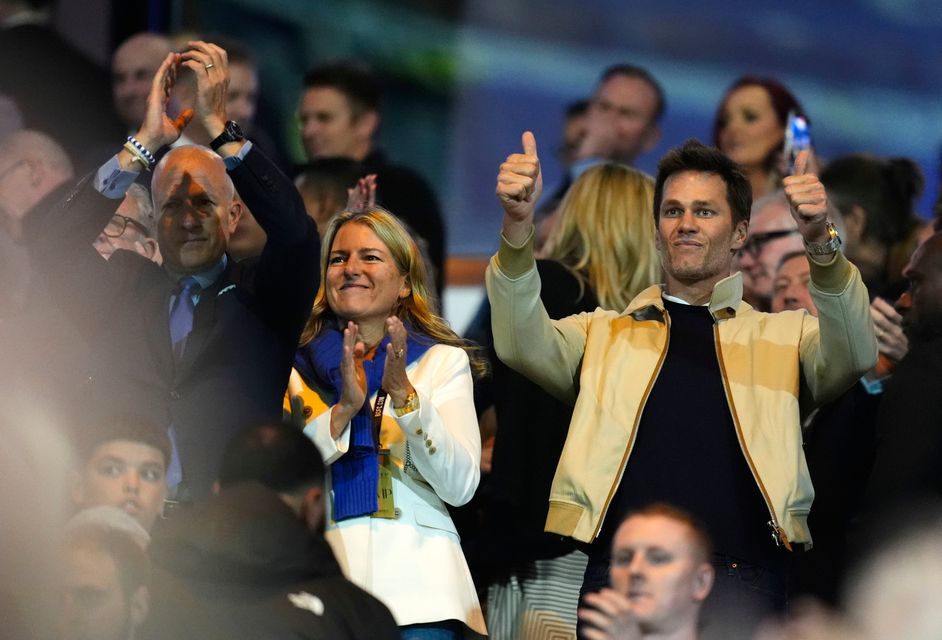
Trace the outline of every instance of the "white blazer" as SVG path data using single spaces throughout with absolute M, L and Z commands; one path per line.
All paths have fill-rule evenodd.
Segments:
M 461 348 L 436 344 L 406 370 L 419 399 L 420 410 L 396 418 L 391 401 L 386 401 L 380 437 L 381 445 L 390 449 L 395 507 L 402 513 L 395 520 L 362 516 L 334 523 L 331 513 L 333 492 L 329 490 L 328 523 L 325 535 L 348 578 L 386 603 L 399 625 L 457 619 L 478 633 L 486 633 L 483 615 L 458 536 L 444 503 L 460 506 L 471 500 L 480 480 L 481 441 L 473 400 L 473 389 L 468 357 Z M 350 425 L 335 441 L 330 435 L 330 408 L 307 424 L 304 432 L 318 447 L 328 467 L 349 449 Z

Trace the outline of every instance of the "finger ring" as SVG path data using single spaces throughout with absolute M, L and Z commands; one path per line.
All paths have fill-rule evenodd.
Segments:
M 403 357 L 405 350 L 404 348 L 398 348 L 394 353 L 395 358 L 399 359 Z
M 214 63 L 209 63 L 211 64 L 205 65 L 206 70 L 208 70 L 214 67 L 215 66 Z

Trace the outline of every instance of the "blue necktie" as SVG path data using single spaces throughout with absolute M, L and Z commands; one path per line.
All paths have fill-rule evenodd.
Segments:
M 181 279 L 175 292 L 176 296 L 171 305 L 169 322 L 174 361 L 179 362 L 183 354 L 187 337 L 192 330 L 194 317 L 195 305 L 193 301 L 193 295 L 199 292 L 200 286 L 195 277 L 188 276 Z M 166 479 L 170 495 L 176 496 L 178 487 L 182 481 L 182 468 L 178 452 L 174 425 L 170 424 L 168 432 L 172 448 L 170 463 L 167 470 Z
M 201 288 L 196 278 L 188 276 L 181 279 L 176 290 L 176 297 L 173 302 L 170 311 L 170 332 L 175 362 L 183 356 L 187 335 L 192 331 L 195 307 L 193 300 L 193 295 L 199 292 Z

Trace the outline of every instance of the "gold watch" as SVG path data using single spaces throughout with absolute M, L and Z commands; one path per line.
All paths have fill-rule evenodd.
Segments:
M 406 398 L 405 404 L 401 407 L 392 406 L 397 417 L 401 417 L 419 409 L 419 399 L 415 390 L 413 389 Z

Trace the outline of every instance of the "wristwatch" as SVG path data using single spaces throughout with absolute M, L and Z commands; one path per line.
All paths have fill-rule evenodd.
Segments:
M 805 249 L 809 254 L 818 256 L 831 254 L 839 250 L 842 244 L 840 236 L 835 226 L 831 221 L 826 221 L 826 230 L 828 234 L 828 240 L 820 243 L 814 243 L 804 242 Z
M 226 122 L 223 132 L 209 143 L 213 151 L 218 151 L 220 147 L 228 143 L 241 141 L 245 139 L 244 132 L 238 123 L 232 119 Z
M 404 405 L 401 407 L 397 407 L 393 406 L 393 409 L 397 417 L 401 417 L 419 409 L 419 399 L 415 389 L 407 395 Z

